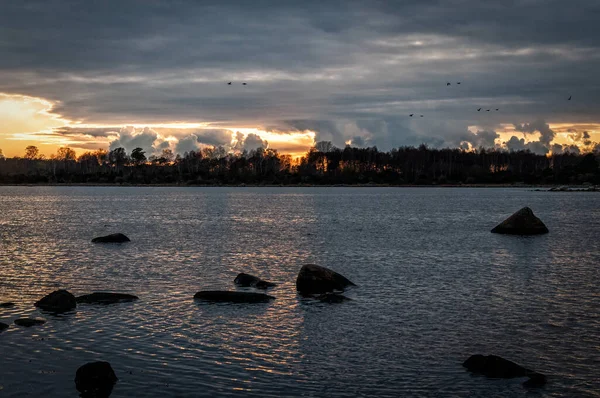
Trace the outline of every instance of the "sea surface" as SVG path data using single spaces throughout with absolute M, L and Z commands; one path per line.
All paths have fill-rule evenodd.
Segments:
M 267 397 L 600 397 L 600 193 L 544 192 L 512 188 L 224 188 L 101 187 L 0 187 L 0 301 L 15 301 L 15 308 L 0 308 L 0 321 L 8 323 L 21 316 L 45 317 L 47 324 L 31 328 L 11 327 L 0 334 L 0 397 L 78 397 L 73 379 L 77 368 L 88 361 L 109 360 L 119 379 L 110 397 L 217 397 L 240 396 Z M 331 305 L 300 298 L 295 291 L 295 277 L 304 263 L 315 263 L 337 270 L 358 285 L 345 293 L 352 301 Z M 460 364 L 474 353 L 499 355 L 549 376 L 545 387 L 530 390 L 522 386 L 524 379 L 498 380 L 470 374 Z M 236 289 L 232 281 L 242 271 L 279 284 L 268 292 L 277 299 L 267 304 L 206 304 L 192 300 L 200 289 Z M 98 291 L 115 291 L 139 295 L 140 301 L 109 306 L 79 305 L 75 311 L 60 316 L 39 312 L 32 303 L 59 287 L 78 295 Z M 525 205 L 545 222 L 551 233 L 542 236 L 524 237 L 490 234 L 492 227 Z M 115 232 L 126 233 L 132 242 L 120 245 L 91 244 L 91 238 Z

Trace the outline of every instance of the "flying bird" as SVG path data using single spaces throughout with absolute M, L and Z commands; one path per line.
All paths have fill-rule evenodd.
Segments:
M 478 112 L 481 111 L 482 108 L 478 108 L 477 110 Z
M 570 101 L 572 97 L 573 96 L 569 96 L 568 100 Z
M 229 82 L 226 84 L 231 85 L 232 85 L 232 82 Z
M 485 110 L 488 112 L 491 110 L 489 109 Z
M 411 114 L 408 116 L 413 117 L 414 114 Z
M 420 115 L 420 117 L 425 117 L 422 115 Z
M 244 85 L 247 85 L 247 83 L 245 82 L 241 83 Z
M 499 109 L 497 108 L 494 110 L 499 111 Z
M 450 86 L 452 84 L 449 82 L 447 82 L 447 86 Z
M 456 84 L 460 85 L 461 83 L 462 82 L 457 82 Z

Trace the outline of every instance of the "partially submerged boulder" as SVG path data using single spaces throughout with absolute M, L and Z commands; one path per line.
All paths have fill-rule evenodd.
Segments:
M 12 302 L 3 302 L 5 303 L 0 303 L 0 308 L 8 308 L 13 307 L 16 305 Z
M 254 287 L 260 289 L 265 289 L 276 286 L 276 284 L 271 282 L 265 281 L 255 276 L 248 274 L 244 273 L 240 273 L 234 280 L 234 284 L 244 287 Z
M 482 355 L 471 355 L 463 364 L 463 366 L 473 373 L 477 373 L 492 378 L 506 378 L 529 377 L 530 379 L 524 383 L 527 386 L 537 386 L 545 384 L 546 380 L 546 376 L 523 367 L 511 361 L 495 355 L 490 355 L 486 356 Z
M 15 320 L 14 319 L 14 323 L 19 326 L 25 327 L 29 327 L 39 325 L 46 323 L 46 320 L 42 319 L 26 318 L 20 318 Z
M 122 293 L 102 292 L 95 292 L 90 294 L 79 296 L 75 299 L 77 303 L 95 304 L 111 304 L 125 302 L 129 302 L 133 301 L 138 300 L 138 296 L 127 294 Z
M 346 301 L 351 301 L 351 299 L 347 297 L 340 294 L 334 293 L 327 293 L 317 297 L 318 300 L 322 302 L 329 303 L 340 303 Z
M 248 303 L 252 303 L 267 302 L 276 298 L 275 297 L 260 293 L 229 291 L 201 291 L 194 294 L 194 299 L 216 302 Z
M 121 233 L 114 233 L 116 234 L 111 234 L 106 236 L 98 237 L 92 239 L 92 243 L 119 243 L 130 242 L 130 239 L 128 237 Z
M 307 264 L 302 267 L 298 275 L 296 282 L 296 287 L 299 293 L 304 295 L 319 294 L 336 291 L 342 291 L 348 286 L 355 286 L 355 284 L 343 276 L 327 268 L 313 264 Z
M 81 393 L 81 397 L 109 397 L 114 386 L 118 379 L 109 362 L 99 361 L 97 362 L 90 362 L 78 368 L 75 378 L 76 389 Z
M 531 235 L 544 234 L 549 232 L 548 228 L 545 225 L 539 218 L 534 215 L 532 210 L 528 207 L 524 207 L 515 213 L 491 230 L 492 233 L 523 235 Z
M 2 331 L 10 327 L 9 326 L 9 325 L 4 323 L 0 322 L 0 331 Z
M 59 313 L 69 311 L 76 308 L 77 303 L 74 295 L 69 292 L 65 290 L 58 290 L 51 293 L 44 297 L 40 300 L 35 303 L 35 306 L 43 310 L 51 312 Z

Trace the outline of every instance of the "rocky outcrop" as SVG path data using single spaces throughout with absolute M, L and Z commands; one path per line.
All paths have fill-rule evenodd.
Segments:
M 524 207 L 515 213 L 491 230 L 492 233 L 522 235 L 531 235 L 544 234 L 549 232 L 548 229 L 540 219 L 534 215 L 532 210 L 528 207 Z
M 92 239 L 92 243 L 119 243 L 130 242 L 130 239 L 126 236 L 125 235 L 120 233 L 115 233 L 117 234 L 111 234 L 106 236 L 98 237 Z
M 196 299 L 214 302 L 248 303 L 254 303 L 267 302 L 276 298 L 275 297 L 260 293 L 259 293 L 228 291 L 200 291 L 194 295 L 194 299 Z
M 78 368 L 75 378 L 76 389 L 81 393 L 80 397 L 108 397 L 112 392 L 112 390 L 118 379 L 109 362 L 99 361 L 97 362 L 90 362 Z
M 244 273 L 239 273 L 235 279 L 234 278 L 234 283 L 239 286 L 246 287 L 254 287 L 260 289 L 265 289 L 270 288 L 276 286 L 276 284 L 271 282 L 265 281 L 255 276 Z
M 355 286 L 355 284 L 343 276 L 327 268 L 312 264 L 307 264 L 302 267 L 297 277 L 296 286 L 298 292 L 304 295 L 321 294 L 336 291 L 342 291 L 349 286 Z
M 16 305 L 12 302 L 3 302 L 5 303 L 0 303 L 0 308 L 10 308 L 15 306 Z
M 529 377 L 530 379 L 524 383 L 527 386 L 537 386 L 545 384 L 546 380 L 545 376 L 541 374 L 525 368 L 513 362 L 498 356 L 492 355 L 485 356 L 483 355 L 471 355 L 463 364 L 463 366 L 473 373 L 477 373 L 492 378 L 506 378 Z
M 51 293 L 35 303 L 35 306 L 45 311 L 60 313 L 68 311 L 75 309 L 77 304 L 75 296 L 69 292 L 65 290 L 58 290 Z
M 10 327 L 8 326 L 10 325 L 0 322 L 0 332 Z
M 93 292 L 95 293 L 79 296 L 75 299 L 77 303 L 96 304 L 111 304 L 125 302 L 129 302 L 133 301 L 138 300 L 138 297 L 134 295 L 120 293 L 102 292 Z
M 15 320 L 14 321 L 14 322 L 17 326 L 28 327 L 45 324 L 47 322 L 43 319 L 24 318 L 20 318 Z

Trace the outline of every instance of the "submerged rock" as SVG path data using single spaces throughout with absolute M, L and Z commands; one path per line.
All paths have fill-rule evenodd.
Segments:
M 325 293 L 335 291 L 342 291 L 348 286 L 355 286 L 355 284 L 343 276 L 327 268 L 312 264 L 307 264 L 302 267 L 298 275 L 296 282 L 296 287 L 299 293 L 306 295 Z
M 125 235 L 120 233 L 115 233 L 117 234 L 111 234 L 106 236 L 98 237 L 92 239 L 92 243 L 119 243 L 130 242 L 130 239 L 126 236 Z
M 15 320 L 14 319 L 14 323 L 19 326 L 25 327 L 29 327 L 37 325 L 41 325 L 47 322 L 43 319 L 24 318 L 20 318 Z
M 4 323 L 0 322 L 0 331 L 2 331 L 10 327 L 9 326 L 9 325 Z
M 76 308 L 77 303 L 74 295 L 69 292 L 65 290 L 58 290 L 49 294 L 40 300 L 35 303 L 35 306 L 41 309 L 46 311 L 59 313 L 68 311 Z
M 95 293 L 79 296 L 75 299 L 77 303 L 98 304 L 111 304 L 125 302 L 129 302 L 133 301 L 138 300 L 138 297 L 134 295 L 120 293 L 102 292 L 93 292 Z
M 276 286 L 276 284 L 271 282 L 265 281 L 255 276 L 244 273 L 240 273 L 234 280 L 234 283 L 240 286 L 247 287 L 254 287 L 260 289 L 265 289 Z
M 76 389 L 80 392 L 81 397 L 109 397 L 114 386 L 118 379 L 109 362 L 99 361 L 97 362 L 90 362 L 78 368 L 75 378 Z
M 8 308 L 13 307 L 16 305 L 12 302 L 3 302 L 5 303 L 0 303 L 0 308 Z
M 532 371 L 517 364 L 511 361 L 498 356 L 492 355 L 487 356 L 481 355 L 471 355 L 463 364 L 463 366 L 473 373 L 477 373 L 492 378 L 506 378 L 529 377 L 530 379 L 523 384 L 526 386 L 539 386 L 546 383 L 546 377 L 539 373 Z
M 549 232 L 548 228 L 545 225 L 539 218 L 534 215 L 532 210 L 528 207 L 524 207 L 515 213 L 490 231 L 493 233 L 523 235 L 529 235 L 544 234 Z
M 198 299 L 207 301 L 220 302 L 245 303 L 252 303 L 267 302 L 276 298 L 275 297 L 260 293 L 259 293 L 228 291 L 201 291 L 194 294 L 194 299 Z
M 346 301 L 351 301 L 351 299 L 347 297 L 340 294 L 332 293 L 327 293 L 317 297 L 318 300 L 322 302 L 331 303 L 340 303 Z

